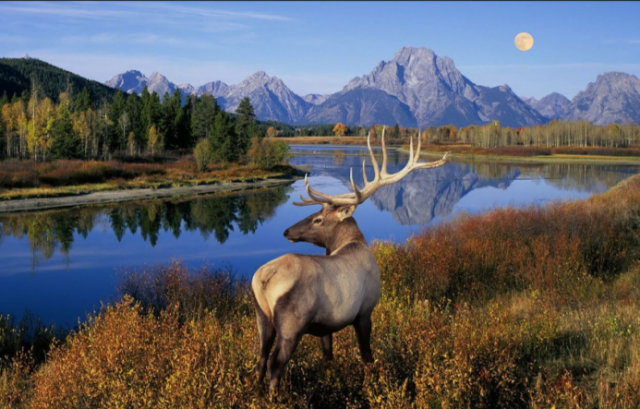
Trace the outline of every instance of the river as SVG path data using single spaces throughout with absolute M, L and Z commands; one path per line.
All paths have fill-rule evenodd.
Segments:
M 305 192 L 303 181 L 296 181 L 292 185 L 251 193 L 137 202 L 7 215 L 0 215 L 0 313 L 21 316 L 26 310 L 41 317 L 44 322 L 70 327 L 85 319 L 87 314 L 99 309 L 102 302 L 112 301 L 119 272 L 178 259 L 195 269 L 206 265 L 229 268 L 239 276 L 250 277 L 260 265 L 287 252 L 324 254 L 324 250 L 305 243 L 290 243 L 282 235 L 287 228 L 320 208 L 293 206 Z M 411 235 L 463 213 L 484 212 L 496 207 L 540 205 L 555 200 L 577 200 L 601 193 L 640 170 L 632 166 L 565 164 L 539 164 L 469 163 L 451 160 L 444 167 L 414 171 L 397 184 L 382 188 L 356 210 L 354 216 L 367 240 L 388 240 L 402 242 Z M 363 147 L 316 146 L 291 146 L 292 164 L 310 166 L 309 181 L 314 188 L 326 193 L 336 194 L 349 192 L 349 171 L 353 168 L 355 183 L 362 184 L 362 163 L 367 151 Z M 397 171 L 406 164 L 407 154 L 392 150 L 389 159 L 389 172 Z M 373 178 L 372 168 L 368 166 L 369 179 Z

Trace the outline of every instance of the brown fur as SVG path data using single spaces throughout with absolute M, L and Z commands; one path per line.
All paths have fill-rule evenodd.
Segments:
M 333 206 L 324 204 L 322 210 L 297 223 L 285 231 L 285 237 L 292 241 L 304 241 L 326 248 L 328 256 L 315 256 L 295 254 L 287 254 L 269 262 L 255 272 L 252 283 L 261 343 L 260 359 L 257 368 L 260 382 L 265 375 L 268 365 L 271 389 L 276 389 L 283 370 L 303 335 L 308 334 L 320 337 L 324 360 L 333 360 L 332 333 L 350 325 L 354 325 L 364 363 L 373 361 L 369 344 L 371 328 L 370 315 L 380 296 L 380 279 L 376 261 L 357 224 L 351 216 L 355 209 L 354 205 Z M 277 334 L 276 347 L 268 356 Z

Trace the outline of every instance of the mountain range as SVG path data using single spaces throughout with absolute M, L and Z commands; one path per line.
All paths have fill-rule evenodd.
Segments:
M 243 97 L 249 97 L 259 120 L 278 120 L 291 124 L 313 124 L 341 122 L 350 125 L 369 126 L 375 124 L 398 125 L 408 127 L 420 127 L 454 124 L 459 127 L 499 120 L 503 126 L 518 127 L 542 124 L 554 119 L 586 119 L 597 124 L 633 122 L 640 123 L 640 81 L 636 76 L 618 72 L 604 73 L 571 100 L 557 93 L 553 93 L 539 100 L 516 95 L 508 85 L 489 87 L 475 84 L 461 73 L 450 58 L 438 56 L 427 48 L 402 47 L 389 61 L 382 61 L 368 74 L 352 79 L 341 91 L 328 95 L 312 94 L 300 96 L 291 91 L 281 79 L 261 71 L 255 73 L 236 85 L 228 85 L 220 81 L 214 81 L 197 87 L 189 84 L 176 85 L 156 71 L 147 77 L 135 69 L 115 76 L 105 85 L 139 94 L 146 84 L 149 92 L 155 91 L 161 96 L 179 89 L 184 96 L 212 94 L 223 109 L 233 113 Z

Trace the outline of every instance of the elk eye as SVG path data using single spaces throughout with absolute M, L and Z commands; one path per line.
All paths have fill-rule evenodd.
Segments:
M 313 221 L 314 224 L 318 224 L 322 222 L 322 218 L 318 218 Z

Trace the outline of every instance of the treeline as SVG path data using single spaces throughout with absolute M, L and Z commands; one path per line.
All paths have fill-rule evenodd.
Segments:
M 611 148 L 628 147 L 640 145 L 640 126 L 634 123 L 599 125 L 594 124 L 586 120 L 570 121 L 553 120 L 547 124 L 521 128 L 502 127 L 498 120 L 486 125 L 471 125 L 466 127 L 458 128 L 454 125 L 436 127 L 432 126 L 425 129 L 423 135 L 426 140 L 438 143 L 463 143 L 484 148 L 491 148 L 507 146 L 558 147 L 607 147 Z M 388 130 L 402 138 L 407 135 L 417 133 L 417 129 L 393 127 Z
M 587 120 L 569 121 L 554 120 L 547 124 L 521 128 L 502 127 L 498 120 L 485 125 L 471 125 L 459 128 L 454 125 L 432 126 L 423 129 L 395 126 L 387 127 L 386 136 L 391 139 L 407 139 L 411 136 L 416 136 L 422 131 L 423 140 L 435 143 L 463 143 L 484 148 L 491 148 L 507 146 L 558 147 L 608 147 L 612 148 L 636 146 L 640 144 L 640 126 L 634 123 L 599 125 L 593 124 Z M 340 135 L 335 131 L 337 124 L 316 125 L 300 127 L 295 127 L 278 123 L 271 124 L 278 132 L 277 136 L 289 137 L 294 136 L 366 136 L 372 131 L 374 137 L 381 137 L 383 125 L 374 125 L 369 127 L 359 126 L 344 126 L 344 133 Z
M 182 106 L 180 90 L 176 90 L 172 95 L 165 93 L 162 99 L 155 91 L 150 94 L 145 86 L 141 95 L 127 94 L 118 89 L 111 103 L 105 98 L 96 102 L 86 88 L 74 95 L 72 88 L 59 94 L 57 103 L 48 97 L 37 85 L 33 85 L 31 91 L 8 99 L 5 93 L 0 100 L 0 158 L 31 159 L 38 161 L 53 159 L 110 159 L 114 153 L 134 156 L 147 153 L 155 154 L 163 150 L 191 150 L 199 140 L 207 140 L 216 160 L 235 162 L 248 151 L 253 137 L 265 135 L 256 124 L 253 109 L 248 98 L 242 101 L 235 115 L 222 111 L 213 96 L 205 95 L 198 97 L 191 95 L 186 98 L 186 103 Z

